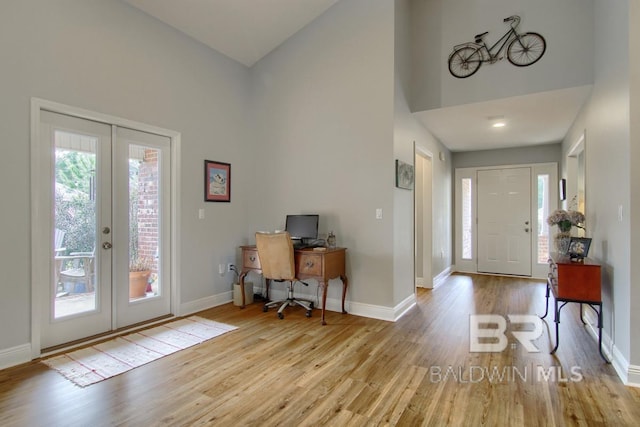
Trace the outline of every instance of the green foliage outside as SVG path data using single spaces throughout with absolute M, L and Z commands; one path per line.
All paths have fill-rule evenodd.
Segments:
M 95 175 L 95 154 L 76 151 L 70 151 L 57 149 L 56 156 L 55 215 L 55 227 L 66 232 L 63 245 L 66 249 L 67 254 L 74 252 L 90 252 L 95 250 L 95 224 L 96 220 L 94 179 Z M 140 161 L 129 160 L 129 200 L 131 208 L 129 212 L 129 252 L 131 261 L 138 258 L 138 180 Z
M 75 252 L 90 252 L 94 250 L 95 244 L 94 238 L 95 234 L 95 202 L 91 197 L 93 179 L 95 168 L 95 154 L 74 151 L 56 150 L 56 162 L 55 209 L 55 227 L 66 232 L 63 243 L 68 253 Z

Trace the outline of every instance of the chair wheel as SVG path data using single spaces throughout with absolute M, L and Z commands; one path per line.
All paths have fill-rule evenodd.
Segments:
M 309 310 L 307 311 L 306 312 L 306 317 L 309 318 L 312 316 L 312 312 L 313 311 Z
M 264 305 L 262 309 L 263 312 L 268 312 L 268 306 Z
M 280 313 L 278 313 L 278 318 L 280 319 L 284 319 L 284 317 L 283 313 L 278 312 Z

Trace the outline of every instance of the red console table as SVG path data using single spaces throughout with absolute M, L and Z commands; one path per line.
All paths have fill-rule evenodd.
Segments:
M 589 305 L 598 315 L 598 342 L 600 355 L 608 364 L 609 362 L 602 352 L 602 325 L 601 272 L 601 265 L 588 257 L 578 261 L 573 261 L 567 256 L 551 254 L 549 261 L 550 271 L 548 275 L 546 293 L 546 307 L 545 314 L 540 318 L 544 318 L 548 315 L 549 296 L 551 291 L 554 297 L 554 318 L 556 333 L 556 344 L 550 354 L 555 353 L 559 345 L 559 334 L 560 312 L 565 305 L 570 302 L 580 303 L 580 314 L 582 322 L 586 324 L 583 317 L 583 304 Z

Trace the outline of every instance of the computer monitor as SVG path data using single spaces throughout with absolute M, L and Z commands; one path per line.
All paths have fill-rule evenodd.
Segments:
M 319 215 L 315 214 L 316 215 L 286 215 L 286 224 L 285 228 L 293 240 L 302 240 L 300 241 L 318 239 L 318 231 Z

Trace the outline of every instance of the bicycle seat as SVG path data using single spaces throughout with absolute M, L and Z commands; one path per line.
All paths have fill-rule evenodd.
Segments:
M 475 36 L 475 42 L 478 43 L 482 42 L 482 38 L 489 33 L 487 32 L 489 31 L 482 33 Z

